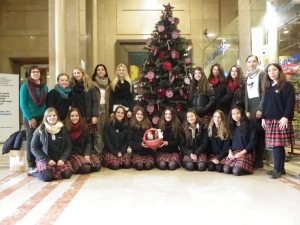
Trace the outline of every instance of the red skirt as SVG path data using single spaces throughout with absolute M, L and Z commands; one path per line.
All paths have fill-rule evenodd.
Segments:
M 196 161 L 195 161 L 188 155 L 184 155 L 183 160 L 183 162 L 187 161 L 198 162 L 207 162 L 207 156 L 204 154 L 200 154 Z
M 279 128 L 279 120 L 266 120 L 265 137 L 266 145 L 271 147 L 282 146 L 294 145 L 295 143 L 293 126 L 291 122 L 292 121 L 288 121 L 288 125 L 287 129 L 281 130 Z
M 238 167 L 243 169 L 250 173 L 253 173 L 253 162 L 254 158 L 252 153 L 248 153 L 243 156 L 237 159 L 232 160 L 227 157 L 225 163 L 225 165 L 229 165 L 231 167 Z M 234 155 L 235 155 L 242 151 L 240 150 L 236 150 L 235 152 L 234 150 Z
M 39 173 L 40 173 L 44 170 L 52 170 L 54 179 L 58 179 L 56 180 L 62 179 L 62 175 L 61 175 L 63 172 L 71 170 L 73 172 L 74 172 L 72 167 L 70 163 L 68 161 L 61 166 L 51 166 L 47 164 L 46 164 L 42 161 L 36 161 L 36 168 L 38 172 Z
M 181 166 L 182 162 L 181 164 L 181 159 L 179 154 L 175 152 L 171 153 L 161 152 L 157 152 L 156 158 L 156 162 L 162 161 L 166 162 L 175 161 L 178 163 L 178 166 Z
M 218 159 L 219 155 L 220 154 L 210 154 L 209 157 L 208 162 L 212 162 L 214 159 Z M 221 161 L 218 162 L 221 164 L 225 164 L 226 158 L 225 156 Z
M 101 163 L 98 157 L 94 154 L 93 154 L 91 155 L 90 156 L 90 162 L 87 161 L 83 155 L 71 155 L 69 159 L 70 163 L 71 164 L 73 169 L 76 174 L 77 172 L 82 166 L 86 164 L 90 164 L 92 168 L 94 168 Z
M 87 127 L 90 134 L 93 134 L 97 132 L 98 131 L 97 127 L 97 123 L 95 124 L 91 123 L 93 122 L 88 122 L 86 121 L 85 123 Z
M 131 160 L 132 164 L 135 165 L 139 163 L 140 164 L 145 164 L 149 163 L 154 165 L 155 164 L 155 160 L 153 156 L 151 155 L 148 155 L 144 156 L 134 156 Z
M 103 156 L 102 161 L 102 165 L 106 167 L 110 164 L 113 163 L 118 163 L 119 165 L 123 165 L 123 163 L 131 162 L 130 154 L 126 153 L 121 157 L 120 158 L 110 153 L 104 153 Z

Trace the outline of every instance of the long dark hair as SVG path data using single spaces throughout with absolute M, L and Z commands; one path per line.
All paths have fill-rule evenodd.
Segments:
M 238 125 L 237 125 L 235 120 L 232 117 L 232 113 L 233 109 L 237 109 L 239 110 L 241 114 L 240 125 L 239 125 L 241 129 L 240 129 L 243 136 L 245 137 L 248 135 L 249 131 L 250 122 L 246 115 L 245 111 L 240 107 L 239 106 L 235 106 L 233 107 L 232 107 L 229 113 L 228 120 L 228 122 L 229 134 L 231 138 L 233 137 L 235 130 Z
M 214 78 L 213 72 L 213 68 L 216 67 L 218 67 L 218 73 L 219 71 L 218 76 L 220 85 L 224 88 L 226 87 L 227 83 L 227 81 L 225 75 L 224 70 L 222 66 L 220 64 L 216 63 L 217 64 L 213 64 L 211 67 L 210 72 L 208 79 L 209 81 L 213 78 Z
M 193 71 L 195 72 L 196 70 L 200 71 L 201 75 L 201 77 L 199 81 L 198 82 L 195 78 L 193 74 L 192 79 L 189 90 L 189 98 L 191 99 L 195 92 L 197 92 L 204 95 L 208 95 L 210 91 L 210 85 L 203 69 L 204 68 L 198 67 L 196 67 Z
M 193 133 L 189 132 L 189 128 L 190 124 L 188 123 L 187 118 L 188 113 L 193 113 L 195 115 L 196 119 L 195 124 L 199 123 L 199 125 L 202 124 L 201 120 L 200 118 L 194 110 L 188 110 L 186 114 L 185 118 L 182 125 L 185 131 L 185 133 L 186 141 L 188 145 L 192 145 L 193 140 L 192 139 L 192 134 Z
M 81 130 L 84 135 L 88 134 L 88 129 L 84 121 L 80 112 L 77 108 L 73 107 L 69 110 L 69 111 L 65 121 L 65 126 L 64 124 L 67 133 L 70 134 L 71 130 L 71 125 L 72 123 L 70 118 L 71 114 L 71 113 L 76 111 L 77 112 L 79 116 L 79 120 L 78 123 L 80 123 Z
M 111 81 L 110 81 L 107 70 L 106 66 L 104 64 L 100 64 L 96 65 L 96 66 L 94 70 L 94 72 L 92 76 L 92 80 L 95 81 L 97 80 L 95 79 L 97 75 L 97 70 L 99 66 L 102 66 L 104 69 L 106 73 L 104 76 L 105 77 L 109 78 L 108 79 L 108 83 L 109 85 Z
M 230 69 L 227 78 L 228 83 L 230 82 L 228 81 L 233 81 L 233 79 L 231 75 L 231 72 L 233 68 L 236 68 L 237 69 L 237 73 L 238 75 L 235 80 L 236 80 L 236 82 L 238 86 L 238 97 L 241 98 L 244 96 L 245 92 L 245 77 L 241 67 L 237 66 L 238 65 L 233 65 Z
M 130 121 L 130 127 L 132 127 L 138 129 L 146 130 L 152 127 L 150 126 L 152 125 L 150 121 L 144 108 L 142 107 L 138 107 L 134 112 L 132 117 Z M 139 111 L 142 112 L 143 116 L 143 120 L 140 122 L 136 119 L 136 115 Z
M 277 63 L 272 63 L 268 65 L 266 69 L 266 74 L 264 78 L 264 83 L 263 88 L 264 92 L 268 91 L 272 85 L 273 81 L 270 78 L 268 74 L 268 68 L 271 66 L 275 66 L 279 71 L 279 75 L 277 81 L 277 90 L 280 92 L 284 87 L 286 82 L 286 78 L 284 74 L 281 66 Z
M 167 121 L 165 119 L 165 114 L 168 109 L 171 113 L 171 119 L 172 133 L 173 133 L 175 138 L 179 137 L 180 132 L 181 130 L 181 126 L 180 128 L 181 123 L 177 116 L 176 112 L 173 108 L 169 107 L 166 107 L 162 113 L 162 114 L 158 122 L 158 127 L 164 132 L 166 129 L 166 125 Z

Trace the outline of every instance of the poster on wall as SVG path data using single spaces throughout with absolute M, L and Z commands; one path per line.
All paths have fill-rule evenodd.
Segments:
M 19 130 L 19 74 L 4 74 L 0 73 L 0 143 L 4 143 L 9 137 L 13 133 Z

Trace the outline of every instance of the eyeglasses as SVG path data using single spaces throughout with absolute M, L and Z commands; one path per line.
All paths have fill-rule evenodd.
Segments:
M 31 71 L 31 73 L 40 73 L 40 71 Z

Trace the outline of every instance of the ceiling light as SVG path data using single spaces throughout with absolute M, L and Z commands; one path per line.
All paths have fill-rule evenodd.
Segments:
M 289 33 L 289 30 L 286 30 L 282 32 L 285 34 Z
M 206 35 L 209 37 L 212 37 L 216 35 L 212 33 L 210 33 Z

